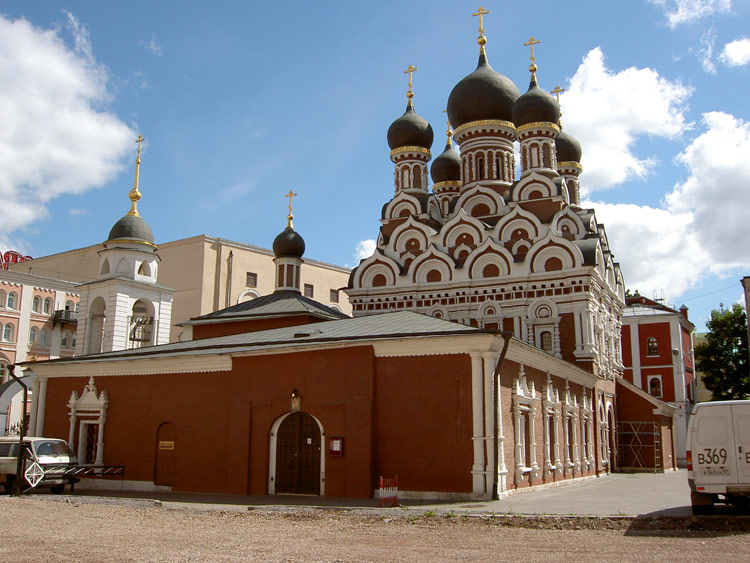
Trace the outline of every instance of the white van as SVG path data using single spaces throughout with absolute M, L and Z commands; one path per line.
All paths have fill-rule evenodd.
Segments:
M 742 507 L 750 507 L 750 400 L 737 400 L 700 403 L 695 406 L 688 426 L 687 450 L 688 480 L 691 491 L 691 501 L 694 514 L 713 514 L 715 502 L 725 502 Z
M 70 449 L 66 441 L 54 438 L 34 437 L 24 437 L 23 443 L 26 468 L 33 461 L 37 462 L 43 469 L 50 466 L 65 466 L 72 467 L 77 465 L 77 459 Z M 13 482 L 16 477 L 19 440 L 18 436 L 0 436 L 0 476 L 4 477 L 4 487 L 9 494 L 12 490 Z M 62 475 L 64 470 L 60 470 L 61 474 L 59 478 L 47 474 L 43 480 L 39 483 L 37 487 L 50 487 L 53 493 L 62 493 L 66 483 L 72 483 L 78 480 L 74 477 Z

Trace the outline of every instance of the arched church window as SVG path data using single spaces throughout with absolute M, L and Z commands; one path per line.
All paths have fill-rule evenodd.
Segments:
M 484 168 L 485 160 L 483 156 L 478 156 L 476 160 L 477 180 L 481 180 L 485 178 L 485 173 Z
M 500 157 L 495 156 L 495 178 L 499 180 L 503 179 L 503 172 L 502 165 Z
M 142 262 L 139 267 L 138 274 L 140 275 L 147 276 L 151 276 L 151 269 L 148 263 L 146 262 Z
M 543 167 L 548 168 L 552 168 L 551 161 L 551 152 L 549 144 L 545 143 L 542 148 L 543 162 Z
M 409 176 L 409 171 L 407 167 L 402 168 L 402 189 L 407 189 L 410 187 Z
M 422 172 L 421 168 L 419 165 L 415 166 L 413 170 L 414 186 L 416 188 L 422 188 Z
M 552 333 L 549 331 L 544 331 L 540 333 L 540 346 L 542 350 L 548 353 L 553 353 L 552 342 Z
M 647 356 L 659 356 L 658 343 L 656 337 L 649 337 L 647 340 Z

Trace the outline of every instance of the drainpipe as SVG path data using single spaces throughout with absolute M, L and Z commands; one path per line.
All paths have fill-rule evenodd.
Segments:
M 16 475 L 13 485 L 13 494 L 20 497 L 23 493 L 23 441 L 25 436 L 26 426 L 26 413 L 28 398 L 28 389 L 24 383 L 15 375 L 15 364 L 9 365 L 9 374 L 15 381 L 21 385 L 24 393 L 22 414 L 19 429 L 19 444 L 17 456 Z
M 503 331 L 498 333 L 504 338 L 504 344 L 499 358 L 496 364 L 493 376 L 493 393 L 494 397 L 493 406 L 493 437 L 495 454 L 494 459 L 493 477 L 492 500 L 499 500 L 499 493 L 498 489 L 499 483 L 498 472 L 500 464 L 499 439 L 498 416 L 500 416 L 499 409 L 499 387 L 500 371 L 511 340 L 513 336 L 512 331 Z

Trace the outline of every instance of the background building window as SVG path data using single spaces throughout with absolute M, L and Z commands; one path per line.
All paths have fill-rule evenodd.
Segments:
M 40 345 L 45 347 L 48 346 L 49 338 L 49 334 L 47 330 L 46 329 L 42 329 L 40 333 Z
M 658 356 L 659 353 L 658 348 L 658 343 L 656 337 L 649 337 L 647 340 L 647 356 Z
M 249 272 L 247 272 L 246 277 L 246 286 L 254 288 L 257 287 L 257 273 Z
M 41 300 L 39 296 L 34 296 L 32 303 L 32 311 L 36 313 L 39 313 L 41 309 L 40 304 L 41 306 Z
M 12 342 L 13 341 L 14 333 L 14 328 L 12 324 L 8 323 L 9 324 L 6 324 L 3 330 L 3 340 L 8 342 Z
M 63 331 L 61 337 L 61 345 L 64 349 L 68 347 L 69 333 L 67 331 Z
M 7 303 L 7 308 L 11 309 L 15 309 L 16 308 L 16 304 L 17 296 L 15 292 L 11 292 L 8 294 Z
M 304 284 L 304 294 L 306 297 L 313 298 L 314 294 L 314 288 L 312 284 Z
M 662 397 L 662 386 L 661 377 L 657 376 L 654 376 L 649 378 L 648 382 L 649 392 L 652 396 L 659 398 Z
M 50 314 L 52 309 L 52 301 L 50 297 L 44 299 L 43 309 L 43 313 L 46 314 Z
M 38 333 L 38 329 L 35 327 L 31 327 L 29 331 L 29 343 L 31 344 L 35 344 L 37 340 Z
M 334 303 L 338 303 L 339 301 L 339 291 L 335 289 L 331 289 L 330 292 L 330 301 Z

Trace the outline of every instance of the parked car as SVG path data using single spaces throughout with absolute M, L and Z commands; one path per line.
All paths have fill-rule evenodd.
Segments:
M 691 501 L 694 514 L 710 514 L 714 512 L 714 503 L 723 502 L 746 508 L 750 507 L 750 400 L 701 402 L 694 407 L 688 426 L 687 450 L 688 480 L 691 491 Z
M 54 471 L 50 466 L 63 466 L 72 467 L 77 465 L 77 459 L 65 441 L 60 439 L 40 437 L 23 437 L 23 455 L 25 459 L 25 468 L 34 461 L 47 470 L 44 479 L 36 486 L 41 487 L 49 487 L 53 493 L 62 493 L 66 483 L 72 483 L 76 481 L 75 477 L 68 475 L 63 475 L 64 469 L 59 469 L 60 477 L 55 476 Z M 0 476 L 4 477 L 4 487 L 9 494 L 12 490 L 14 481 L 16 477 L 19 440 L 18 436 L 0 436 Z

